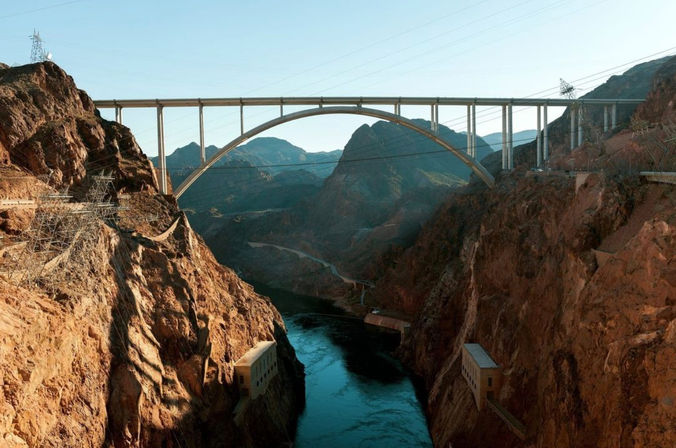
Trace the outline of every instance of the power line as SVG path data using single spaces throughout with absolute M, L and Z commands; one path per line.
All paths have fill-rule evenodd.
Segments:
M 487 15 L 451 29 L 435 36 L 401 49 L 397 50 L 379 58 L 369 60 L 368 62 L 352 67 L 344 72 L 340 73 L 346 73 L 352 71 L 356 68 L 364 66 L 376 61 L 412 48 L 441 36 L 458 30 L 475 23 L 483 21 L 491 17 L 497 16 L 501 14 L 533 1 L 534 0 L 527 0 L 518 4 Z M 456 39 L 453 43 L 469 40 L 470 37 L 478 35 L 489 29 L 495 28 L 506 23 L 514 22 L 529 16 L 534 15 L 535 14 L 531 12 L 518 17 L 510 19 L 500 24 L 492 26 L 481 32 L 471 34 L 460 39 Z M 542 11 L 552 7 L 557 4 L 563 2 L 563 0 L 559 0 L 535 12 L 536 14 Z M 335 74 L 304 86 L 312 85 L 323 82 L 336 76 Z M 412 58 L 408 58 L 406 62 L 423 56 L 428 53 L 422 53 Z M 359 76 L 342 84 L 344 84 L 352 82 L 365 76 Z M 226 126 L 222 125 L 223 126 L 211 127 L 209 129 L 220 129 Z M 370 75 L 392 67 L 390 66 L 367 75 Z M 261 115 L 261 113 L 252 115 L 255 117 Z M 445 48 L 449 45 L 447 44 L 440 48 Z M 317 93 L 320 93 L 329 89 L 325 89 Z M 293 91 L 298 91 L 298 89 L 294 89 Z M 398 63 L 393 66 L 402 64 Z M 329 88 L 334 88 L 335 86 Z
M 487 2 L 489 0 L 483 0 L 481 1 L 475 2 L 468 6 L 460 9 L 451 13 L 440 16 L 434 19 L 419 25 L 411 27 L 401 32 L 392 34 L 384 38 L 358 48 L 331 59 L 322 63 L 317 64 L 309 68 L 286 77 L 279 80 L 248 91 L 245 93 L 248 94 L 280 83 L 325 66 L 329 64 L 353 55 L 367 49 L 389 41 L 396 37 L 400 37 L 411 32 L 462 12 Z M 419 43 L 424 43 L 424 41 Z
M 345 85 L 366 77 L 374 75 L 409 62 L 414 59 L 419 59 L 430 54 L 447 48 L 452 45 L 465 42 L 471 37 L 483 35 L 487 31 L 509 24 L 510 24 L 552 8 L 559 4 L 563 4 L 566 0 L 559 0 L 534 12 L 530 12 L 521 16 L 507 20 L 496 25 L 490 26 L 478 31 L 435 48 L 421 53 L 417 53 L 414 57 L 407 59 L 359 76 L 313 93 L 311 96 Z M 529 0 L 489 15 L 484 18 L 476 20 L 470 23 L 480 22 L 490 17 L 496 16 L 529 2 Z M 413 45 L 390 54 L 396 54 L 416 46 L 417 45 Z M 357 68 L 359 68 L 367 64 L 363 64 L 341 73 L 346 73 Z M 457 27 L 443 34 L 447 34 L 463 27 Z M 372 60 L 375 61 L 383 59 L 383 57 Z
M 361 64 L 353 66 L 336 74 L 309 84 L 305 84 L 303 88 L 317 84 L 344 74 L 352 72 L 357 69 L 371 64 L 401 53 L 438 38 L 457 31 L 468 26 L 484 21 L 489 18 L 501 15 L 534 0 L 527 0 L 515 5 L 511 6 L 461 25 L 456 26 L 429 38 L 369 60 Z M 368 74 L 357 77 L 343 83 L 336 85 L 338 86 L 354 81 L 389 68 L 409 62 L 413 59 L 417 59 L 430 52 L 416 54 L 413 58 L 410 58 L 406 60 Z M 467 40 L 471 37 L 482 34 L 486 30 L 482 30 L 455 40 L 449 44 L 459 43 Z M 320 93 L 335 87 L 335 86 L 321 90 L 317 93 Z M 554 3 L 560 3 L 565 0 L 558 0 Z M 449 43 L 446 43 L 442 48 L 448 47 Z M 510 22 L 508 21 L 501 24 Z
M 73 0 L 65 2 L 44 7 L 19 12 L 5 15 L 0 17 L 0 19 L 10 18 L 22 15 L 30 14 L 36 12 L 52 9 L 76 3 L 79 3 L 90 0 Z
M 612 76 L 620 72 L 609 73 L 615 70 L 644 61 L 647 59 L 662 55 L 669 52 L 676 50 L 676 47 L 672 47 L 613 67 L 573 80 L 572 82 L 578 86 L 582 85 L 583 86 L 594 82 L 604 78 L 609 74 Z M 561 86 L 557 86 L 548 89 L 542 90 L 526 96 L 523 98 L 528 98 L 547 93 L 555 93 Z M 443 124 L 458 123 L 462 124 L 465 118 L 464 115 L 442 122 Z M 492 107 L 477 113 L 478 116 L 489 114 L 495 114 L 500 112 L 495 112 L 496 107 Z M 513 112 L 515 113 L 522 111 L 528 108 L 523 108 Z M 486 120 L 479 123 L 485 123 L 492 120 Z M 594 77 L 596 78 L 589 80 L 587 79 Z M 602 74 L 604 76 L 595 77 Z
M 445 154 L 454 155 L 450 151 L 443 149 L 441 150 L 425 151 L 381 156 L 365 157 L 350 159 L 343 159 L 332 161 L 321 161 L 280 164 L 248 165 L 240 166 L 224 165 L 212 166 L 208 170 L 234 170 L 247 169 L 270 168 L 295 167 L 300 166 L 313 166 L 349 163 L 354 163 L 377 160 L 384 160 L 411 157 L 434 154 Z M 167 168 L 167 171 L 174 172 L 182 172 L 189 171 L 199 168 L 198 166 L 193 167 L 171 168 Z M 527 141 L 529 142 L 534 140 L 534 138 L 515 139 L 514 142 Z M 459 146 L 457 150 L 466 150 L 466 147 Z M 385 141 L 384 144 L 390 144 L 390 141 Z M 487 142 L 486 146 L 491 147 Z
M 594 76 L 602 73 L 606 73 L 612 70 L 650 58 L 676 49 L 676 46 L 668 49 L 640 58 L 609 68 L 578 79 L 583 80 Z M 112 161 L 116 160 L 114 156 L 108 156 L 108 157 L 98 160 L 97 163 L 101 167 L 108 167 L 112 165 L 105 165 L 105 159 Z M 332 161 L 328 161 L 326 162 L 322 162 L 322 164 L 326 164 L 337 163 Z M 442 122 L 442 124 L 450 123 L 455 120 L 446 120 L 448 121 Z M 544 91 L 538 92 L 528 96 L 533 96 L 548 90 Z M 14 155 L 15 158 L 21 158 L 21 155 L 15 154 Z M 584 84 L 595 81 L 597 79 L 593 79 L 584 83 Z M 440 153 L 449 153 L 445 150 L 441 150 Z M 274 167 L 272 166 L 260 166 L 261 168 L 268 167 Z M 549 90 L 554 90 L 559 87 L 554 87 Z M 218 168 L 220 167 L 213 167 L 211 169 Z M 371 158 L 374 160 L 378 159 L 377 158 Z M 133 138 L 133 136 L 129 136 L 131 137 L 126 138 Z M 514 112 L 519 112 L 518 110 Z
M 639 58 L 585 76 L 572 81 L 577 83 L 602 74 L 608 74 L 612 75 L 620 72 L 609 73 L 614 71 L 633 64 L 676 50 L 676 47 L 670 47 L 670 48 Z M 554 92 L 558 90 L 559 86 L 557 86 L 542 90 L 525 96 L 525 98 L 533 97 L 548 92 Z M 465 117 L 463 115 L 441 122 L 441 124 L 447 124 L 456 123 L 461 124 Z M 221 129 L 228 126 L 234 126 L 237 120 L 234 120 L 215 127 L 210 127 L 211 130 L 217 129 Z M 494 112 L 488 109 L 485 109 L 477 114 L 480 117 Z M 605 77 L 604 75 L 577 85 L 585 85 Z M 258 116 L 269 112 L 265 111 L 257 114 L 250 115 L 249 118 Z M 177 135 L 188 133 L 189 128 L 183 128 L 185 129 Z M 148 128 L 140 133 L 153 131 L 156 129 L 154 128 Z M 514 112 L 516 113 L 524 110 L 524 108 Z M 484 123 L 491 120 L 480 122 Z M 490 108 L 494 110 L 495 108 Z

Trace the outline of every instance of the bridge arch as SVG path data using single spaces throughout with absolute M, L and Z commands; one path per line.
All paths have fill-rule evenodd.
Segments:
M 399 124 L 427 137 L 458 157 L 465 164 L 481 179 L 490 187 L 493 187 L 495 182 L 493 177 L 477 160 L 453 146 L 448 142 L 430 130 L 420 126 L 413 121 L 399 115 L 380 110 L 358 106 L 333 106 L 331 107 L 320 107 L 301 111 L 281 116 L 260 125 L 242 134 L 228 143 L 186 178 L 174 191 L 174 196 L 178 198 L 205 172 L 230 151 L 251 138 L 269 129 L 282 124 L 304 118 L 314 116 L 336 114 L 348 114 L 370 116 Z

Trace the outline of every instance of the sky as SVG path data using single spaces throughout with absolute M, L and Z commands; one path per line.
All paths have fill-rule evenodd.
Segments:
M 14 1 L 0 0 L 0 62 L 15 65 L 29 63 L 32 31 L 38 29 L 54 59 L 94 99 L 275 96 L 407 96 L 500 97 L 558 97 L 559 77 L 577 86 L 580 95 L 640 62 L 676 53 L 676 2 L 669 0 L 553 0 L 399 1 L 395 0 L 287 1 L 126 1 L 74 0 Z M 342 149 L 356 128 L 376 120 L 352 115 L 314 117 L 275 127 L 262 135 L 281 137 L 309 151 Z M 165 146 L 169 152 L 199 138 L 197 108 L 165 108 Z M 205 144 L 222 146 L 239 135 L 239 109 L 235 108 L 205 108 Z M 157 154 L 156 110 L 124 110 L 124 124 L 131 128 L 145 153 Z M 483 135 L 500 130 L 499 110 L 478 107 L 477 112 L 477 133 Z M 457 131 L 464 131 L 467 124 L 463 107 L 441 107 L 439 121 Z M 245 125 L 247 129 L 278 116 L 278 107 L 245 108 Z M 535 109 L 515 110 L 514 131 L 535 128 Z M 403 116 L 429 119 L 429 107 L 402 107 Z M 550 110 L 550 122 L 563 110 Z M 103 117 L 113 119 L 113 110 L 104 110 Z

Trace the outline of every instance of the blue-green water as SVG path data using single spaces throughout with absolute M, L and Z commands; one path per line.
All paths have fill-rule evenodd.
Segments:
M 422 409 L 409 375 L 390 354 L 398 342 L 399 334 L 386 334 L 378 330 L 368 328 L 359 320 L 346 315 L 325 300 L 308 297 L 296 296 L 285 292 L 266 289 L 264 293 L 271 297 L 283 316 L 287 327 L 289 340 L 295 348 L 298 359 L 306 366 L 306 407 L 299 420 L 294 448 L 383 447 L 432 447 Z

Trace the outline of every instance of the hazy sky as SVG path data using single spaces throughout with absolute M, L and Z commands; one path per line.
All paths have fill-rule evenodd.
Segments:
M 560 76 L 581 88 L 581 94 L 633 65 L 628 63 L 662 51 L 651 59 L 676 52 L 676 2 L 627 0 L 421 1 L 346 0 L 338 1 L 126 1 L 18 1 L 2 0 L 0 11 L 0 61 L 10 64 L 28 63 L 31 45 L 28 37 L 36 27 L 57 61 L 93 99 L 325 95 L 329 96 L 469 96 L 520 97 L 547 90 L 538 97 L 557 97 Z M 342 148 L 356 127 L 370 119 L 354 116 L 331 116 L 306 119 L 280 126 L 267 132 L 311 151 Z M 166 151 L 198 139 L 197 109 L 165 109 Z M 239 133 L 238 109 L 217 108 L 205 110 L 207 144 L 223 145 Z M 155 110 L 125 110 L 124 121 L 134 132 L 145 153 L 156 155 Z M 465 130 L 464 108 L 445 107 L 440 109 L 440 120 L 457 131 Z M 278 108 L 244 109 L 247 128 L 277 116 Z M 478 134 L 498 131 L 500 124 L 491 110 L 478 109 Z M 528 110 L 515 114 L 515 131 L 535 127 L 534 111 Z M 407 117 L 429 117 L 429 108 L 401 108 Z

